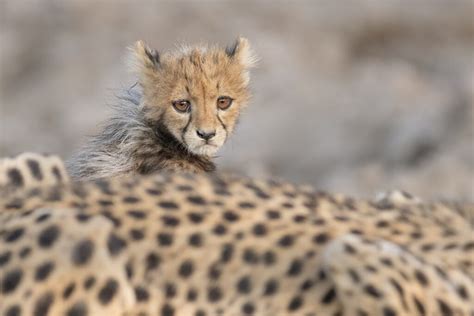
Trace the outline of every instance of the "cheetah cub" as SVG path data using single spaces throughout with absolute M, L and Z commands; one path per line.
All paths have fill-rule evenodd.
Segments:
M 215 168 L 212 158 L 233 132 L 241 110 L 247 105 L 250 95 L 248 87 L 249 81 L 249 70 L 256 61 L 248 42 L 245 38 L 238 38 L 233 45 L 225 49 L 215 46 L 205 46 L 183 47 L 177 51 L 161 54 L 150 48 L 142 41 L 137 42 L 133 49 L 133 67 L 138 77 L 138 84 L 119 99 L 122 101 L 116 107 L 116 115 L 107 121 L 102 131 L 91 139 L 79 152 L 68 161 L 68 170 L 73 178 L 79 180 L 86 180 L 135 174 L 148 174 L 161 170 L 193 172 L 212 172 Z

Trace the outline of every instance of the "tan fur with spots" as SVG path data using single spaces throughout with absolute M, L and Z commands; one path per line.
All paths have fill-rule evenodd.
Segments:
M 39 315 L 154 315 L 167 316 L 190 315 L 306 315 L 471 315 L 474 311 L 474 248 L 473 225 L 448 204 L 423 202 L 411 203 L 397 198 L 382 201 L 360 200 L 281 182 L 216 175 L 163 174 L 151 176 L 46 186 L 32 192 L 28 190 L 0 198 L 0 315 L 21 311 L 28 314 L 34 311 Z

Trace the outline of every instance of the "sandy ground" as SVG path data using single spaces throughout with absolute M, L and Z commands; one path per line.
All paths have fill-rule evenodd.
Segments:
M 283 177 L 293 181 L 311 183 L 319 188 L 370 197 L 377 191 L 393 188 L 401 188 L 425 198 L 474 200 L 474 2 L 457 0 L 445 1 L 220 1 L 80 1 L 0 0 L 0 155 L 11 155 L 25 150 L 57 153 L 67 158 L 110 113 L 109 105 L 114 102 L 114 95 L 135 82 L 124 65 L 127 46 L 141 38 L 159 50 L 172 49 L 176 43 L 212 42 L 227 45 L 240 33 L 249 39 L 262 61 L 251 77 L 254 97 L 233 138 L 220 153 L 219 168 L 255 175 Z

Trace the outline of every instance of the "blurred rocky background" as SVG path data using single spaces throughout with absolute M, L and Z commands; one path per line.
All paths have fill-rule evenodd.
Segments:
M 67 157 L 83 143 L 85 136 L 93 133 L 108 115 L 116 94 L 135 83 L 124 64 L 126 48 L 139 38 L 160 50 L 172 49 L 177 42 L 215 42 L 225 46 L 240 34 L 249 38 L 261 61 L 252 78 L 254 97 L 234 136 L 218 157 L 219 168 L 260 176 L 275 176 L 312 184 L 319 188 L 370 197 L 377 191 L 393 188 L 401 188 L 425 198 L 438 198 L 474 201 L 474 2 L 460 0 L 388 1 L 241 1 L 190 0 L 186 1 L 36 0 L 0 0 L 0 155 L 11 155 L 24 151 L 52 152 Z

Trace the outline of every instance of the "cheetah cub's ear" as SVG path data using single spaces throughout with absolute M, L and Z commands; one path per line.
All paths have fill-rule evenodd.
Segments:
M 160 54 L 154 49 L 149 47 L 145 42 L 140 40 L 135 43 L 134 47 L 131 48 L 132 54 L 130 65 L 133 71 L 137 73 L 139 77 L 139 80 L 142 86 L 155 79 L 158 79 L 159 71 L 161 69 Z
M 233 60 L 239 63 L 243 67 L 245 71 L 243 73 L 246 85 L 249 81 L 249 75 L 248 70 L 253 67 L 255 67 L 258 61 L 257 57 L 252 50 L 249 43 L 247 39 L 243 37 L 238 37 L 234 44 L 226 48 L 226 54 Z

